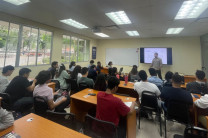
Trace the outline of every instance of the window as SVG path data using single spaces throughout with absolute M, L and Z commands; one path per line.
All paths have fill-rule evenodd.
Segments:
M 2 21 L 0 21 L 0 67 L 3 67 L 7 65 L 11 65 L 15 66 L 16 60 L 16 53 L 17 49 L 18 41 L 19 25 L 14 24 Z
M 62 54 L 61 58 L 63 63 L 65 63 L 69 62 L 70 58 L 70 36 L 65 36 L 64 34 L 63 39 L 62 50 Z
M 75 37 L 71 37 L 69 36 L 63 35 L 62 52 L 62 57 L 61 55 L 62 62 L 66 63 L 71 61 L 80 62 L 89 61 L 90 51 L 90 41 L 88 40 L 80 39 Z
M 37 28 L 19 25 L 7 22 L 1 21 L 0 22 L 0 67 L 3 67 L 7 65 L 20 66 L 36 65 L 45 64 L 50 64 L 50 59 L 52 40 L 52 32 L 50 32 Z

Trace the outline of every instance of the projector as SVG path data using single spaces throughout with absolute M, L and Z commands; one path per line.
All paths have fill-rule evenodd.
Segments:
M 93 33 L 100 33 L 101 31 L 100 27 L 93 27 L 92 30 Z

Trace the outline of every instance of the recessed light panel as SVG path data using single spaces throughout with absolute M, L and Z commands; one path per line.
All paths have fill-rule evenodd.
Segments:
M 131 22 L 128 17 L 124 11 L 116 11 L 118 12 L 114 12 L 106 13 L 107 16 L 118 25 L 127 24 L 131 24 Z
M 30 2 L 30 0 L 2 0 L 4 1 L 18 6 L 19 5 L 20 5 Z
M 178 34 L 185 28 L 169 28 L 166 33 L 167 34 Z
M 88 27 L 72 19 L 66 19 L 64 20 L 59 20 L 62 22 L 66 24 L 77 28 L 80 29 L 88 28 Z
M 102 37 L 109 37 L 109 36 L 103 33 L 94 33 L 94 34 L 99 36 Z
M 130 36 L 139 36 L 139 33 L 136 31 L 126 31 L 126 33 Z
M 175 18 L 176 19 L 180 19 L 195 18 L 199 17 L 201 14 L 202 13 L 208 8 L 208 0 L 191 0 L 187 1 L 184 1 L 182 5 Z

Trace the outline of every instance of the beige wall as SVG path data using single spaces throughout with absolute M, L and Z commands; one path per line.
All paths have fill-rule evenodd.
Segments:
M 62 42 L 62 36 L 64 35 L 68 35 L 77 37 L 85 39 L 90 40 L 90 53 L 91 51 L 91 47 L 97 45 L 97 40 L 92 39 L 87 37 L 81 36 L 77 34 L 64 30 L 46 25 L 36 22 L 22 18 L 2 13 L 1 11 L 0 13 L 0 20 L 6 21 L 14 23 L 20 24 L 37 27 L 43 29 L 54 32 L 53 33 L 53 38 L 52 55 L 52 61 L 58 61 L 60 64 L 61 60 Z M 42 70 L 45 70 L 49 68 L 51 66 L 49 65 L 42 65 L 40 66 L 29 66 L 29 67 L 32 71 L 30 77 L 33 78 Z M 17 67 L 19 68 L 15 68 L 15 70 L 13 74 L 8 78 L 11 79 L 15 76 L 18 75 L 19 69 L 22 67 Z M 77 65 L 86 66 L 89 64 L 89 60 L 88 62 L 81 62 L 77 63 Z M 64 65 L 68 68 L 69 63 Z M 90 54 L 90 59 L 91 57 L 91 52 Z
M 173 61 L 173 65 L 164 65 L 162 69 L 163 76 L 167 71 L 171 70 L 169 71 L 177 72 L 189 75 L 194 73 L 196 69 L 201 69 L 201 55 L 200 38 L 198 37 L 181 37 L 179 38 L 150 38 L 132 39 L 112 40 L 98 40 L 98 45 L 97 50 L 98 48 L 97 58 L 98 56 L 97 60 L 101 61 L 105 66 L 105 62 L 106 48 L 130 48 L 151 47 L 167 47 L 172 48 Z M 151 64 L 145 64 L 139 63 L 139 70 L 143 69 L 147 71 L 150 65 Z M 130 71 L 132 67 L 127 66 L 123 66 L 124 68 L 124 72 L 128 72 Z M 122 66 L 118 66 L 114 65 L 117 67 L 121 67 Z

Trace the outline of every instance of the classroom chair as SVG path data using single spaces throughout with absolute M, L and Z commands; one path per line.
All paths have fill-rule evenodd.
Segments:
M 7 93 L 0 93 L 0 97 L 2 97 L 1 106 L 3 108 L 9 111 L 11 111 L 12 110 L 11 99 L 9 94 Z
M 83 130 L 84 134 L 89 136 L 91 137 L 108 138 L 118 138 L 118 135 L 117 128 L 114 123 L 100 120 L 97 119 L 92 117 L 93 116 L 87 115 L 85 117 L 85 121 Z
M 60 82 L 57 80 L 52 79 L 51 82 L 55 82 L 56 83 L 55 87 L 55 91 L 59 90 L 60 88 Z
M 176 134 L 175 133 L 174 138 L 207 138 L 208 134 L 208 130 L 201 128 L 193 126 L 190 126 L 186 127 L 184 132 L 184 136 Z
M 156 94 L 148 91 L 144 91 L 142 92 L 141 103 L 139 109 L 139 126 L 138 126 L 140 130 L 140 122 L 141 114 L 144 113 L 149 113 L 147 112 L 152 113 L 152 112 L 156 113 L 155 115 L 159 117 L 160 127 L 160 134 L 162 137 L 162 122 L 161 115 L 162 111 L 161 113 L 161 109 L 158 105 L 158 99 Z
M 70 92 L 70 96 L 78 92 L 79 90 L 78 83 L 77 85 L 77 80 L 75 79 L 69 79 L 69 83 L 71 87 L 70 89 L 71 91 Z
M 45 117 L 46 113 L 46 112 L 48 109 L 48 103 L 47 102 L 43 97 L 37 96 L 38 97 L 34 97 L 34 108 L 35 114 L 39 115 L 40 116 Z
M 165 138 L 167 137 L 166 128 L 167 127 L 166 124 L 167 120 L 180 123 L 183 124 L 185 124 L 187 126 L 191 124 L 190 116 L 189 111 L 189 106 L 188 104 L 181 101 L 174 100 L 170 100 L 167 108 L 167 112 L 163 111 L 165 112 Z
M 92 88 L 90 87 L 85 83 L 79 83 L 79 91 L 81 91 L 87 88 Z

